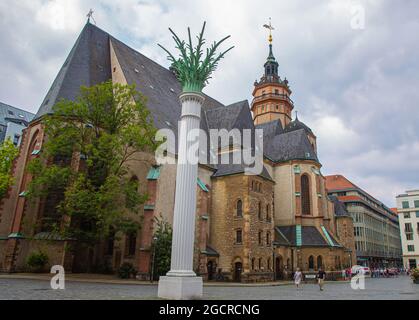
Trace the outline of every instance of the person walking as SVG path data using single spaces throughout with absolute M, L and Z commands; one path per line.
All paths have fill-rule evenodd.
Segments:
M 299 268 L 297 268 L 297 270 L 294 275 L 294 282 L 296 286 L 297 289 L 299 289 L 301 284 L 302 278 L 303 280 L 303 275 Z
M 326 277 L 326 273 L 321 269 L 323 268 L 319 268 L 319 270 L 316 277 L 317 277 L 318 282 L 320 290 L 321 291 L 325 290 L 324 289 L 324 282 Z

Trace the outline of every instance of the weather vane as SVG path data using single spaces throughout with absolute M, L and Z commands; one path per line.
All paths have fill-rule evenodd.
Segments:
M 94 18 L 93 19 L 93 15 L 94 11 L 91 9 L 90 9 L 87 15 L 88 21 L 86 22 L 90 23 L 90 20 L 91 18 L 96 25 L 96 22 Z
M 270 25 L 266 24 L 262 26 L 268 29 L 269 29 L 270 34 L 269 35 L 269 42 L 272 43 L 273 39 L 272 34 L 272 30 L 276 30 L 275 29 L 272 25 L 271 22 L 271 18 L 269 18 L 269 24 Z

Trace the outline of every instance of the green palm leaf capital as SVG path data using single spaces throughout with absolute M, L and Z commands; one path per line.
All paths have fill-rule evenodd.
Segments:
M 217 42 L 214 42 L 210 47 L 206 49 L 206 55 L 204 59 L 203 45 L 205 44 L 204 34 L 206 25 L 205 21 L 203 27 L 199 35 L 196 37 L 198 41 L 197 46 L 193 46 L 190 29 L 188 26 L 188 42 L 180 39 L 171 28 L 169 28 L 179 53 L 178 59 L 165 48 L 162 45 L 158 44 L 168 55 L 168 60 L 172 63 L 171 68 L 175 73 L 182 86 L 184 92 L 196 92 L 201 93 L 204 87 L 208 84 L 208 80 L 211 79 L 211 75 L 216 69 L 220 60 L 224 58 L 225 54 L 234 48 L 234 46 L 221 53 L 217 54 L 218 47 L 231 36 L 228 36 Z

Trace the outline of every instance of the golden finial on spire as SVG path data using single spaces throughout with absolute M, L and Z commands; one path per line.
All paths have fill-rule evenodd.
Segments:
M 262 26 L 268 29 L 269 29 L 269 43 L 272 44 L 273 39 L 272 34 L 272 30 L 275 30 L 273 26 L 272 27 L 271 18 L 269 18 L 269 24 L 270 25 L 266 24 Z

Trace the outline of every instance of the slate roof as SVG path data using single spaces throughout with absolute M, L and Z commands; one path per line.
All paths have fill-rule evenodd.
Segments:
M 330 246 L 327 241 L 322 235 L 320 231 L 314 226 L 301 226 L 302 236 L 302 246 L 309 247 L 328 247 Z M 295 225 L 291 226 L 279 226 L 275 227 L 275 242 L 280 245 L 287 246 L 296 246 L 296 226 Z M 341 246 L 333 237 L 329 232 L 329 236 L 330 236 L 335 246 L 339 247 Z
M 344 216 L 350 216 L 350 215 L 347 210 L 345 205 L 343 202 L 339 201 L 338 197 L 334 196 L 329 196 L 329 198 L 334 204 L 334 210 L 335 216 L 339 217 Z
M 276 136 L 282 134 L 284 131 L 282 127 L 282 125 L 280 121 L 272 121 L 266 123 L 260 124 L 255 126 L 256 129 L 262 129 L 264 132 L 264 139 L 269 140 L 270 140 Z
M 269 141 L 264 142 L 265 148 L 264 152 L 267 157 L 271 160 L 275 162 L 280 162 L 292 160 L 311 160 L 319 162 L 316 154 L 304 130 L 300 129 L 301 130 L 293 131 L 289 132 L 278 135 Z
M 111 71 L 109 41 L 109 35 L 88 22 L 84 28 L 64 64 L 58 74 L 37 113 L 34 119 L 37 119 L 46 114 L 51 113 L 54 106 L 60 99 L 75 100 L 80 91 L 80 86 L 92 86 L 106 81 L 111 79 Z

